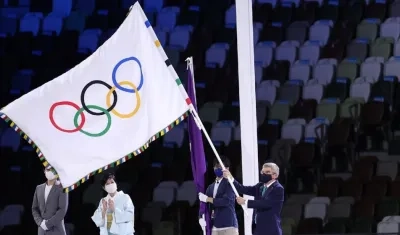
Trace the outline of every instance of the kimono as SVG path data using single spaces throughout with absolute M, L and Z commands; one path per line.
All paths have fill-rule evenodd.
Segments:
M 107 202 L 110 199 L 114 201 L 115 208 L 114 212 L 107 211 L 106 215 L 104 219 L 102 217 L 102 210 L 103 206 L 101 199 L 98 207 L 94 213 L 92 219 L 96 225 L 96 226 L 100 228 L 100 235 L 134 235 L 134 206 L 131 199 L 129 195 L 126 194 L 119 190 L 112 198 L 108 195 L 104 198 Z M 112 217 L 111 225 L 108 230 L 107 222 L 108 224 L 107 218 Z

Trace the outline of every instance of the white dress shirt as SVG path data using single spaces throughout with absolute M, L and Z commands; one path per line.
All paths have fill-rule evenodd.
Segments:
M 48 196 L 53 186 L 54 185 L 48 185 L 46 182 L 44 197 L 45 197 L 44 200 L 45 198 L 45 203 L 46 203 Z

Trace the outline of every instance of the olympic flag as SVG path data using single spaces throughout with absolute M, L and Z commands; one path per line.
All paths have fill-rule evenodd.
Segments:
M 140 5 L 136 3 L 116 33 L 88 58 L 71 70 L 16 100 L 0 111 L 0 116 L 25 139 L 32 145 L 45 166 L 50 165 L 54 168 L 67 192 L 77 187 L 91 176 L 108 168 L 122 163 L 144 151 L 152 141 L 163 135 L 186 118 L 191 103 L 175 71 L 171 65 Z

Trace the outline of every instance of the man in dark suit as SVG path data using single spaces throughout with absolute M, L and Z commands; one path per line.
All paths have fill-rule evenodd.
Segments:
M 282 235 L 282 232 L 280 223 L 281 221 L 280 216 L 284 200 L 284 189 L 277 179 L 279 175 L 279 167 L 274 163 L 265 163 L 261 171 L 260 178 L 260 183 L 253 186 L 244 186 L 234 180 L 234 184 L 239 193 L 245 194 L 250 196 L 254 196 L 254 200 L 247 200 L 241 197 L 237 197 L 236 201 L 241 205 L 245 205 L 249 208 L 254 209 L 255 216 L 254 217 L 255 228 L 254 235 Z M 228 179 L 233 179 L 229 171 L 227 169 L 224 173 L 224 177 Z
M 223 172 L 221 167 L 217 160 L 214 163 L 214 170 L 216 177 L 215 182 L 210 185 L 207 189 L 205 194 L 199 192 L 199 200 L 206 203 L 210 206 L 212 213 L 212 235 L 238 235 L 238 223 L 235 210 L 235 199 L 236 197 L 228 180 L 223 177 Z M 222 162 L 228 170 L 230 164 L 228 159 L 222 157 Z M 201 218 L 199 222 L 202 227 L 205 223 Z
M 57 179 L 58 176 L 53 173 L 51 167 L 47 167 L 44 172 L 48 182 L 37 186 L 36 189 L 33 200 L 32 209 L 32 213 L 34 220 L 38 227 L 38 235 L 66 235 L 64 223 L 64 218 L 66 214 L 68 206 L 68 195 L 63 192 L 63 188 L 60 183 Z

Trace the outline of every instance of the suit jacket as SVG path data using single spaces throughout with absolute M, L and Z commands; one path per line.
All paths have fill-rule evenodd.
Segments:
M 64 218 L 66 214 L 68 206 L 68 194 L 64 193 L 61 185 L 53 185 L 50 191 L 45 203 L 45 189 L 46 183 L 37 186 L 35 192 L 32 205 L 32 214 L 35 222 L 38 226 L 38 235 L 66 235 L 64 223 Z M 40 226 L 43 220 L 46 220 L 46 227 L 49 229 L 45 232 Z
M 218 190 L 215 197 L 213 197 L 214 188 L 215 186 L 215 182 L 208 187 L 206 191 L 206 195 L 213 198 L 213 202 L 211 205 L 209 202 L 210 210 L 214 211 L 213 225 L 217 228 L 233 227 L 238 228 L 238 223 L 236 215 L 235 206 L 235 201 L 236 197 L 227 179 L 223 178 L 219 184 Z
M 240 193 L 245 194 L 250 196 L 254 196 L 254 200 L 249 200 L 246 207 L 255 209 L 255 215 L 256 221 L 254 221 L 255 225 L 256 223 L 254 235 L 262 235 L 266 234 L 271 235 L 282 235 L 282 230 L 280 224 L 281 220 L 280 216 L 284 200 L 284 189 L 282 185 L 276 180 L 266 191 L 262 196 L 263 187 L 264 187 L 263 183 L 260 183 L 253 186 L 244 186 L 239 183 L 235 181 L 234 184 L 237 189 Z
M 130 235 L 134 234 L 134 206 L 131 199 L 129 195 L 120 191 L 111 199 L 115 201 L 114 202 L 115 209 L 113 213 L 113 219 L 109 232 L 107 229 L 107 221 L 102 216 L 102 211 L 103 207 L 102 200 L 100 200 L 99 205 L 92 217 L 93 222 L 100 228 L 100 235 L 107 235 L 110 233 L 117 235 Z M 108 202 L 109 196 L 103 198 Z

